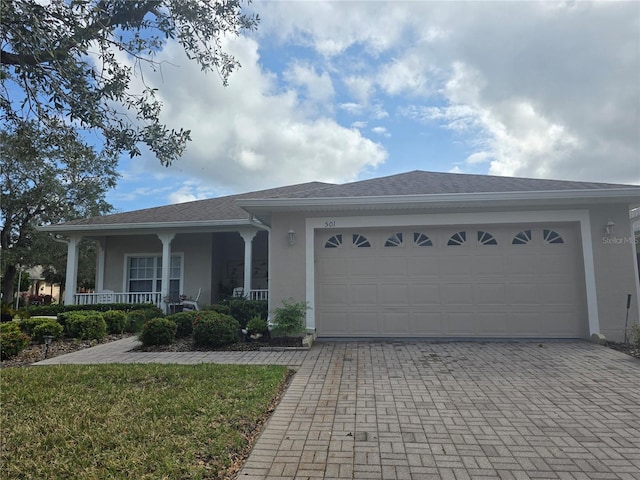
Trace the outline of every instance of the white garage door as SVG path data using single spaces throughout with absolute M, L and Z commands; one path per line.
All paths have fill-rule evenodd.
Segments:
M 586 337 L 587 327 L 581 246 L 577 226 L 572 224 L 511 226 L 406 227 L 385 229 L 323 230 L 316 232 L 316 325 L 319 336 L 438 337 L 542 337 L 565 338 Z

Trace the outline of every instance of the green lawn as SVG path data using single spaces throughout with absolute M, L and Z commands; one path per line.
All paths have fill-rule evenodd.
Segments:
M 200 364 L 202 365 L 101 365 L 91 366 L 71 365 L 6 369 L 0 371 L 1 433 L 0 478 L 5 479 L 165 479 L 225 478 L 227 470 L 248 447 L 249 441 L 288 377 L 286 367 Z

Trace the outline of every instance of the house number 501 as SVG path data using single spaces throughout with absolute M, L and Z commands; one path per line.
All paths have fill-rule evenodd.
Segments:
M 336 226 L 336 221 L 334 220 L 330 221 L 325 221 L 324 226 L 326 228 L 332 228 Z

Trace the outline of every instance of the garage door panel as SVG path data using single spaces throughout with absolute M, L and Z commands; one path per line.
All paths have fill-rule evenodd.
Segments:
M 411 278 L 422 277 L 430 278 L 428 277 L 438 278 L 440 274 L 438 259 L 436 256 L 431 256 L 427 257 L 423 256 L 415 256 L 410 259 L 407 266 L 407 273 Z M 428 250 L 430 247 L 426 247 L 420 250 Z M 414 252 L 419 249 L 413 249 Z
M 502 305 L 505 301 L 505 285 L 502 283 L 483 283 L 474 285 L 473 290 L 473 300 L 476 305 Z
M 347 287 L 348 293 L 348 301 L 350 305 L 357 306 L 366 306 L 377 305 L 377 294 L 378 288 L 377 284 L 352 284 Z
M 344 308 L 348 305 L 347 298 L 347 293 L 346 289 L 344 285 L 339 285 L 332 284 L 328 285 L 320 285 L 319 287 L 320 295 L 323 299 L 326 306 L 339 306 Z
M 418 305 L 440 305 L 441 300 L 440 285 L 438 284 L 413 284 L 408 287 L 409 293 L 410 304 L 415 306 Z
M 534 282 L 528 283 L 511 283 L 506 286 L 506 296 L 505 301 L 509 304 L 514 306 L 537 305 L 540 303 L 540 299 L 538 283 Z
M 488 312 L 477 312 L 475 330 L 476 334 L 484 336 L 505 336 L 510 334 L 509 323 L 509 317 L 506 313 L 499 311 Z
M 345 336 L 351 333 L 348 328 L 349 324 L 347 312 L 343 310 L 344 311 L 324 311 L 318 320 L 323 326 L 323 330 L 326 332 L 325 335 L 332 336 Z
M 376 277 L 376 273 L 377 273 L 375 257 L 351 257 L 347 259 L 347 274 L 353 277 Z
M 580 322 L 578 316 L 573 312 L 558 310 L 547 310 L 540 318 L 541 331 L 550 332 L 557 336 L 570 336 L 575 329 L 580 330 Z
M 396 257 L 377 257 L 376 262 L 377 268 L 375 273 L 379 276 L 397 277 L 406 278 L 408 274 L 407 267 L 407 259 L 403 257 L 400 258 Z
M 541 294 L 542 298 L 544 298 L 546 304 L 557 305 L 572 305 L 575 294 L 575 286 L 569 283 L 563 282 L 548 282 L 540 286 Z
M 534 252 L 526 252 L 520 253 L 524 247 L 520 245 L 518 249 L 513 249 L 505 255 L 505 274 L 509 276 L 539 276 L 539 255 Z
M 385 311 L 380 313 L 380 316 L 382 328 L 382 334 L 396 336 L 407 336 L 411 333 L 410 316 L 408 312 L 395 312 Z
M 469 283 L 465 284 L 459 283 L 449 283 L 441 285 L 441 297 L 443 305 L 473 305 L 473 285 Z
M 379 292 L 379 301 L 384 305 L 388 305 L 405 306 L 409 304 L 409 290 L 407 284 L 387 284 L 380 287 Z
M 444 320 L 443 329 L 445 335 L 456 336 L 475 336 L 474 323 L 474 313 L 472 312 L 462 311 L 464 312 L 452 312 L 444 314 Z
M 509 326 L 510 330 L 514 336 L 542 336 L 542 326 L 540 321 L 541 315 L 539 311 L 526 312 L 514 311 L 509 314 Z
M 472 262 L 470 255 L 459 254 L 454 256 L 442 256 L 438 258 L 439 271 L 441 275 L 454 276 L 469 276 L 472 272 L 471 266 Z M 455 250 L 457 247 L 450 247 Z
M 443 329 L 443 316 L 441 311 L 422 311 L 418 309 L 411 314 L 411 320 L 412 318 L 411 326 L 416 335 L 423 336 L 438 336 L 442 335 Z
M 317 262 L 316 267 L 318 272 L 319 278 L 325 279 L 332 278 L 346 278 L 346 264 L 343 258 L 323 258 L 321 262 Z
M 552 234 L 543 235 L 544 226 L 537 225 L 439 228 L 430 227 L 348 230 L 341 232 L 344 243 L 334 248 L 325 248 L 321 236 L 316 240 L 316 316 L 319 335 L 392 336 L 577 337 L 587 333 L 585 289 L 582 272 L 581 249 L 576 225 L 556 224 L 549 229 L 561 236 L 563 243 L 554 243 Z M 366 238 L 370 243 L 369 248 L 358 248 L 352 241 L 353 235 Z M 451 238 L 463 230 L 467 238 L 457 237 L 458 245 L 448 245 Z M 520 233 L 530 230 L 532 234 L 519 236 L 519 244 L 511 241 Z M 478 231 L 488 232 L 492 237 L 478 235 Z M 496 244 L 488 243 L 487 238 L 496 240 Z
M 352 312 L 349 318 L 349 324 L 351 325 L 350 332 L 355 335 L 365 336 L 375 334 L 373 335 L 378 335 L 381 330 L 378 319 L 378 313 L 376 310 L 371 311 Z
M 575 259 L 567 255 L 555 254 L 551 255 L 540 255 L 540 272 L 542 275 L 557 274 L 569 274 L 575 270 L 574 263 Z
M 504 260 L 502 256 L 498 255 L 479 255 L 472 258 L 472 275 L 493 276 L 504 276 L 505 272 Z

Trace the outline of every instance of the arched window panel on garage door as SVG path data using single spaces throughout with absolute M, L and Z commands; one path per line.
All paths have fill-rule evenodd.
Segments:
M 466 241 L 466 233 L 465 231 L 461 231 L 452 235 L 449 240 L 447 244 L 449 246 L 458 246 L 462 245 L 467 242 Z
M 485 245 L 496 245 L 498 244 L 496 240 L 493 235 L 487 232 L 483 231 L 478 231 L 477 234 L 477 239 L 480 244 Z
M 512 240 L 512 244 L 515 245 L 523 245 L 527 244 L 531 241 L 532 237 L 532 233 L 530 229 L 527 229 L 522 231 L 515 235 L 513 239 Z
M 433 246 L 433 242 L 432 241 L 426 234 L 419 232 L 414 232 L 414 244 L 421 247 L 429 246 Z
M 337 248 L 342 246 L 342 234 L 337 234 L 328 239 L 326 243 L 325 244 L 324 248 Z
M 358 234 L 353 234 L 352 237 L 353 245 L 357 248 L 366 248 L 371 247 L 371 245 L 367 238 L 362 235 Z
M 384 245 L 386 247 L 397 247 L 403 244 L 403 233 L 399 232 L 391 235 L 386 241 Z
M 549 229 L 543 229 L 543 238 L 546 244 L 563 244 L 564 242 L 563 238 L 556 231 Z

